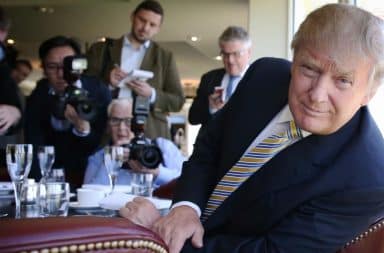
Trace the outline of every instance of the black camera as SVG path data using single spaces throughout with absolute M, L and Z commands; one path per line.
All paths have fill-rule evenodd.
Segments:
M 72 105 L 81 118 L 85 120 L 90 121 L 94 119 L 97 113 L 96 107 L 96 103 L 90 98 L 87 90 L 81 88 L 77 88 L 74 84 L 80 77 L 82 73 L 87 67 L 87 59 L 83 56 L 68 56 L 63 59 L 63 77 L 65 81 L 69 84 L 65 90 L 63 94 L 54 94 L 53 99 L 52 114 L 57 118 L 61 119 L 65 119 L 64 114 L 65 109 L 67 104 Z
M 133 94 L 133 118 L 131 124 L 131 129 L 135 136 L 128 145 L 130 149 L 130 155 L 129 159 L 137 160 L 144 166 L 148 168 L 153 169 L 157 168 L 163 160 L 162 153 L 160 149 L 157 145 L 155 141 L 148 140 L 144 135 L 144 129 L 145 123 L 149 113 L 149 107 L 150 103 L 148 99 L 144 97 Z

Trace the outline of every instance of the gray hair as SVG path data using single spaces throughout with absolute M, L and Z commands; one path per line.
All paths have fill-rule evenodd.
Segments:
M 119 105 L 124 106 L 128 106 L 132 107 L 132 99 L 130 98 L 119 98 L 115 99 L 112 99 L 112 100 L 109 104 L 107 108 L 107 113 L 108 119 L 111 115 L 113 107 Z
M 374 62 L 370 80 L 371 84 L 375 86 L 380 84 L 384 76 L 384 23 L 381 19 L 366 11 L 354 6 L 343 4 L 328 4 L 310 13 L 302 24 L 292 40 L 291 46 L 295 54 L 300 48 L 308 45 L 319 50 L 325 50 L 334 57 L 334 61 L 339 63 L 343 62 L 365 60 L 370 60 Z
M 218 40 L 219 44 L 222 43 L 238 40 L 243 42 L 247 48 L 250 48 L 252 44 L 251 40 L 246 30 L 241 27 L 235 26 L 230 26 L 226 28 L 220 36 Z

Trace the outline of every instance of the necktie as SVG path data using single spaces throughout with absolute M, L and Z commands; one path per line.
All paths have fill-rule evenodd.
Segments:
M 228 84 L 226 88 L 225 98 L 225 102 L 228 101 L 228 100 L 232 94 L 233 84 L 236 77 L 234 76 L 229 76 L 229 79 Z
M 289 121 L 289 127 L 286 131 L 279 134 L 275 134 L 268 137 L 244 154 L 240 159 L 223 177 L 216 186 L 209 199 L 206 207 L 201 218 L 203 222 L 221 205 L 224 200 L 252 175 L 273 157 L 293 141 L 302 138 L 302 134 L 300 129 L 296 127 L 294 121 Z

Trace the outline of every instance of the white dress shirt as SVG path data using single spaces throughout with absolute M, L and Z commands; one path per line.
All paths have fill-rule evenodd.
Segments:
M 150 45 L 150 40 L 146 41 L 137 48 L 133 47 L 133 46 L 129 39 L 129 35 L 125 35 L 127 36 L 124 36 L 121 54 L 121 65 L 120 67 L 124 72 L 129 73 L 133 70 L 137 69 L 139 70 L 140 68 L 145 55 Z M 152 104 L 155 102 L 156 98 L 156 91 L 153 87 L 150 99 L 150 103 Z

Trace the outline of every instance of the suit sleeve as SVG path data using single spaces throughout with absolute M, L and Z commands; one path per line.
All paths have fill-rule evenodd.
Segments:
M 216 252 L 239 253 L 245 252 L 260 253 L 310 253 L 314 252 L 321 253 L 334 253 L 348 242 L 367 229 L 367 224 L 372 224 L 380 217 L 377 213 L 377 209 L 383 210 L 384 203 L 375 196 L 384 194 L 383 189 L 372 188 L 362 191 L 357 190 L 340 192 L 325 196 L 321 196 L 299 206 L 272 228 L 263 234 L 254 236 L 237 234 L 231 234 L 218 231 L 215 235 L 209 235 L 205 236 L 203 249 L 194 249 L 188 241 L 182 252 L 185 253 L 201 253 Z
M 175 112 L 179 111 L 182 107 L 185 101 L 184 93 L 182 87 L 175 60 L 172 54 L 170 52 L 165 59 L 163 69 L 163 73 L 160 73 L 164 76 L 163 79 L 162 89 L 156 89 L 156 100 L 154 106 L 155 106 L 155 110 L 159 110 L 163 112 Z
M 88 66 L 86 72 L 89 75 L 98 77 L 106 83 L 109 83 L 109 71 L 105 72 L 103 77 L 102 69 L 104 57 L 104 53 L 106 49 L 106 43 L 101 42 L 97 42 L 97 43 L 92 44 L 88 51 L 87 51 L 86 55 L 88 62 Z M 109 67 L 110 63 L 105 63 L 107 67 L 108 65 Z
M 12 79 L 10 75 L 10 70 L 6 64 L 2 63 L 0 65 L 0 104 L 4 104 L 16 107 L 20 112 L 23 118 L 23 113 L 20 99 L 17 92 L 17 85 Z M 22 126 L 21 122 L 24 120 L 20 119 L 18 124 L 14 126 L 11 126 L 8 131 L 7 134 L 12 134 L 13 130 L 20 128 Z
M 208 122 L 211 118 L 211 115 L 209 111 L 209 106 L 208 97 L 210 94 L 209 86 L 209 82 L 207 74 L 206 74 L 202 76 L 201 81 L 197 90 L 197 93 L 190 108 L 188 118 L 189 122 L 193 125 L 200 124 L 204 124 Z
M 74 145 L 77 145 L 83 149 L 87 155 L 87 156 L 91 153 L 95 151 L 95 148 L 99 146 L 102 136 L 105 130 L 107 119 L 107 107 L 111 100 L 111 96 L 110 92 L 107 87 L 107 86 L 100 82 L 95 78 L 93 78 L 89 81 L 92 86 L 90 90 L 94 95 L 93 99 L 96 101 L 97 113 L 95 120 L 90 122 L 91 126 L 91 130 L 90 134 L 84 137 L 78 136 L 72 134 Z
M 206 127 L 201 129 L 196 139 L 193 153 L 189 159 L 183 165 L 182 173 L 178 181 L 177 188 L 173 201 L 173 202 L 188 201 L 195 203 L 203 210 L 207 201 L 207 196 L 209 196 L 216 184 L 217 180 L 217 172 L 214 168 L 218 168 L 218 163 L 220 159 L 221 139 L 223 132 L 224 109 L 218 111 Z M 196 187 L 197 184 L 200 187 Z M 189 189 L 195 189 L 192 191 Z

